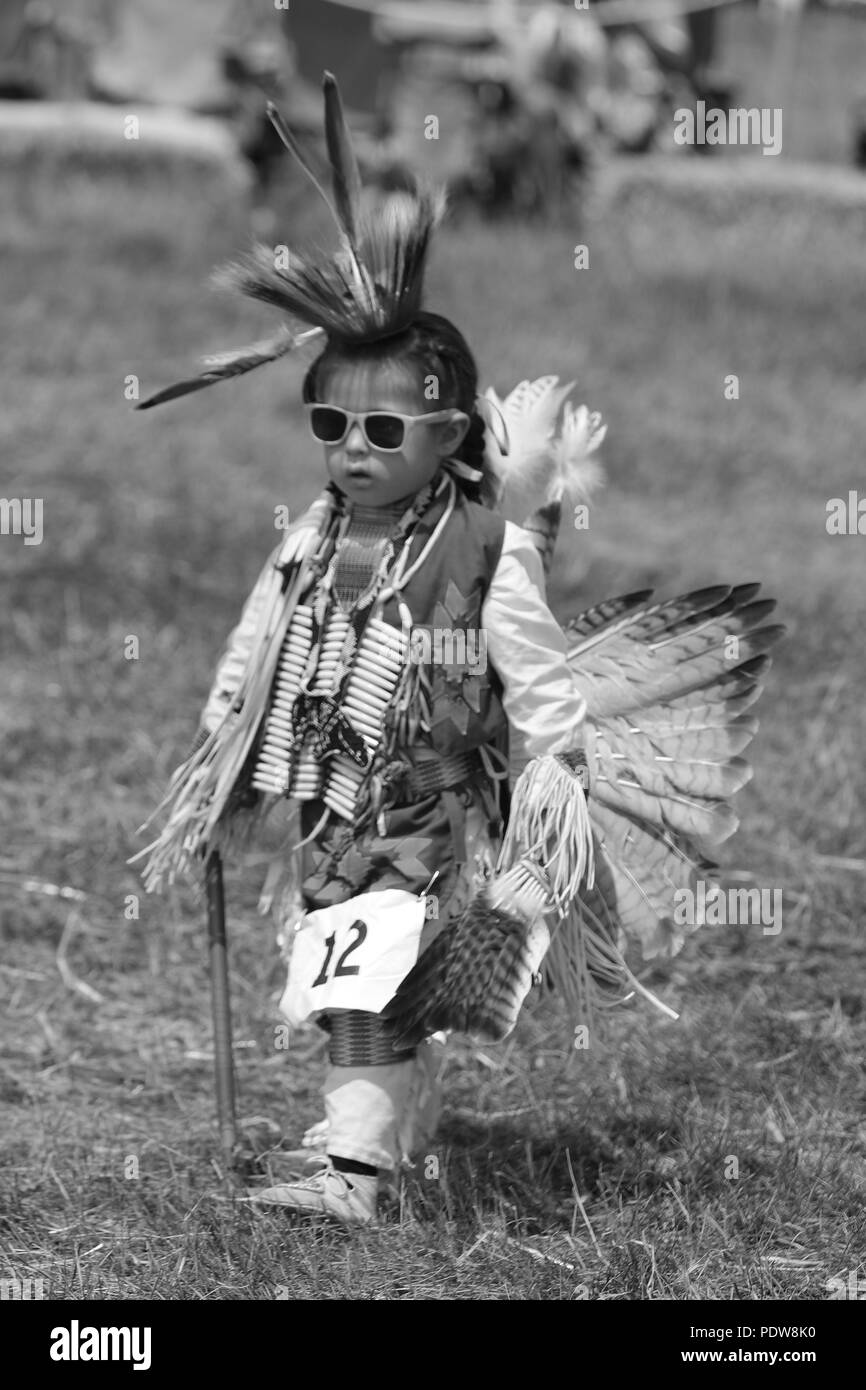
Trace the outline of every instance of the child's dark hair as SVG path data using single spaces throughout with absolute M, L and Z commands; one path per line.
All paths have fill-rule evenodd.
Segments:
M 486 474 L 479 483 L 456 478 L 468 499 L 489 504 L 492 493 L 489 471 L 484 464 L 485 424 L 477 410 L 478 370 L 472 353 L 465 339 L 456 326 L 443 316 L 421 310 L 406 329 L 398 335 L 361 344 L 331 339 L 324 351 L 310 366 L 303 384 L 303 401 L 310 402 L 320 399 L 318 389 L 324 369 L 338 361 L 393 361 L 418 368 L 422 379 L 431 376 L 436 378 L 439 395 L 430 404 L 431 409 L 454 407 L 469 416 L 470 427 L 455 457 Z

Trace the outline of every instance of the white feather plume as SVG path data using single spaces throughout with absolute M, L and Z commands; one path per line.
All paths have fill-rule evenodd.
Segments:
M 513 503 L 518 498 L 531 505 L 561 500 L 564 495 L 585 499 L 602 482 L 602 469 L 597 459 L 592 458 L 607 433 L 598 412 L 590 412 L 585 405 L 573 406 L 567 399 L 575 383 L 560 386 L 558 376 L 548 375 L 533 381 L 523 380 L 503 400 L 489 387 L 479 403 L 486 425 L 486 461 L 497 480 L 499 502 Z
M 599 412 L 590 412 L 586 405 L 575 406 L 566 401 L 564 408 L 561 429 L 551 451 L 554 467 L 547 489 L 546 501 L 560 501 L 564 495 L 574 499 L 587 499 L 604 480 L 602 464 L 594 455 L 606 437 L 607 429 Z
M 573 382 L 560 388 L 558 376 L 548 375 L 533 381 L 523 380 L 502 401 L 491 387 L 487 389 L 484 399 L 490 407 L 485 414 L 489 426 L 487 430 L 487 461 L 498 480 L 500 497 L 507 491 L 510 495 L 534 491 L 544 485 L 549 468 L 551 447 L 560 407 L 572 388 Z

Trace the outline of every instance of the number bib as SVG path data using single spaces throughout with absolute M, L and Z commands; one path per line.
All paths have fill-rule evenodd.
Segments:
M 296 926 L 287 985 L 279 1006 L 280 1012 L 293 1027 L 312 1016 L 331 1009 L 348 1009 L 379 1013 L 416 962 L 425 916 L 425 900 L 400 889 L 388 889 L 357 896 L 346 902 L 307 913 Z

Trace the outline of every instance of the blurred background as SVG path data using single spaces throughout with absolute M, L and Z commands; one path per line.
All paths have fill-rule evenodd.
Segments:
M 160 0 L 4 0 L 0 6 L 0 99 L 165 104 L 225 119 L 265 188 L 279 178 L 279 149 L 269 126 L 262 120 L 262 93 L 281 101 L 296 128 L 319 132 L 318 83 L 326 65 L 337 75 L 372 172 L 386 182 L 435 157 L 419 115 L 432 103 L 448 103 L 448 130 L 436 139 L 436 169 L 459 195 L 485 208 L 548 209 L 556 193 L 592 161 L 617 152 L 675 151 L 669 118 L 674 109 L 704 99 L 708 106 L 786 106 L 786 152 L 790 158 L 863 166 L 866 161 L 866 83 L 862 63 L 863 0 L 600 0 L 580 6 L 569 0 L 444 0 L 421 7 L 399 0 Z M 704 145 L 700 153 L 739 153 Z M 540 167 L 528 171 L 527 153 Z
M 597 0 L 585 12 L 568 3 L 367 3 L 351 0 L 0 0 L 0 579 L 0 756 L 3 820 L 0 866 L 4 1060 L 0 1092 L 10 1271 L 46 1275 L 57 1297 L 205 1297 L 244 1233 L 196 1215 L 178 1236 L 178 1212 L 196 1202 L 214 1150 L 202 909 L 185 886 L 148 900 L 128 858 L 146 842 L 140 830 L 193 736 L 218 653 L 274 540 L 274 508 L 298 515 L 322 487 L 323 464 L 305 431 L 298 398 L 306 361 L 290 361 L 143 415 L 134 401 L 194 370 L 197 356 L 250 342 L 275 327 L 267 310 L 213 294 L 209 271 L 256 235 L 289 245 L 331 233 L 308 187 L 276 147 L 262 109 L 271 96 L 319 158 L 323 66 L 340 79 L 368 184 L 388 190 L 414 173 L 448 181 L 452 212 L 433 253 L 427 303 L 454 318 L 476 351 L 482 380 L 503 394 L 522 378 L 556 372 L 607 419 L 606 484 L 583 531 L 562 526 L 549 592 L 561 621 L 606 596 L 652 585 L 665 595 L 703 584 L 762 580 L 788 627 L 761 704 L 755 780 L 739 798 L 743 824 L 725 859 L 730 881 L 783 889 L 786 919 L 778 938 L 744 927 L 697 932 L 677 962 L 647 971 L 647 984 L 683 1013 L 674 1029 L 626 1008 L 609 1023 L 608 1044 L 575 1062 L 529 1017 L 504 1058 L 457 1053 L 445 1137 L 466 1201 L 444 1215 L 474 1239 L 478 1215 L 517 1204 L 556 1251 L 573 1192 L 561 1153 L 568 1144 L 599 1246 L 581 1250 L 588 1285 L 613 1297 L 806 1297 L 849 1268 L 864 1207 L 862 940 L 866 519 L 857 533 L 866 428 L 866 4 Z M 254 914 L 267 852 L 255 849 L 227 875 L 242 1111 L 271 1114 L 293 1139 L 318 1115 L 316 1059 L 274 1056 L 272 1007 L 283 984 L 271 925 Z M 783 148 L 676 145 L 674 112 L 712 106 L 783 110 Z M 562 1296 L 560 1268 L 490 1259 L 489 1297 L 508 1275 L 519 1296 Z M 530 1093 L 541 1108 L 497 1131 L 496 1171 L 484 1171 L 489 1135 L 459 1113 L 504 1112 Z M 392 1244 L 373 1270 L 347 1256 L 352 1291 L 390 1288 Z M 285 1245 L 259 1236 L 249 1287 L 267 1287 Z M 457 1266 L 444 1243 L 441 1263 L 456 1290 L 480 1288 L 477 1264 Z M 39 544 L 14 525 L 26 500 L 43 508 Z M 624 1200 L 653 1263 L 618 1237 Z M 719 1154 L 738 1152 L 752 1184 L 723 1182 Z M 123 1184 L 117 1154 L 139 1154 L 147 1182 Z M 827 532 L 828 504 L 847 499 L 848 534 Z M 541 1130 L 552 1137 L 538 1173 L 524 1154 Z

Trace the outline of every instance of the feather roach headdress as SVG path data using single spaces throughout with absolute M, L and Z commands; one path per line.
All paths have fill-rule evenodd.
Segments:
M 383 205 L 373 208 L 363 205 L 360 173 L 345 120 L 338 85 L 332 74 L 324 73 L 325 135 L 331 172 L 332 196 L 328 192 L 274 104 L 268 103 L 268 115 L 283 142 L 327 204 L 339 232 L 340 244 L 335 254 L 316 249 L 289 253 L 286 266 L 279 264 L 273 248 L 258 242 L 251 251 L 217 272 L 216 284 L 277 308 L 307 328 L 304 332 L 285 324 L 274 337 L 248 347 L 205 359 L 205 372 L 162 390 L 138 405 L 145 409 L 243 374 L 274 361 L 320 336 L 346 343 L 368 343 L 395 335 L 408 328 L 422 306 L 425 267 L 431 236 L 444 211 L 444 192 L 416 186 L 415 192 L 392 195 Z

